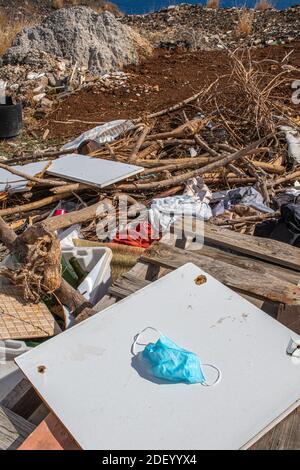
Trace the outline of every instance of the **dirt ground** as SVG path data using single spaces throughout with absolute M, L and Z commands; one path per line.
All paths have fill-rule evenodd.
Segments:
M 227 105 L 233 100 L 239 100 L 232 89 L 231 63 L 227 53 L 223 51 L 207 51 L 189 52 L 182 50 L 171 51 L 159 50 L 146 62 L 136 66 L 131 66 L 126 69 L 131 75 L 125 87 L 114 90 L 104 91 L 96 86 L 86 91 L 80 91 L 66 98 L 44 119 L 38 122 L 38 132 L 43 133 L 46 129 L 50 130 L 49 139 L 64 140 L 79 134 L 95 125 L 76 122 L 68 122 L 74 119 L 91 122 L 104 122 L 121 118 L 136 118 L 145 113 L 157 111 L 187 98 L 218 79 L 218 92 L 221 98 L 221 103 L 225 101 Z M 266 80 L 276 75 L 282 70 L 274 61 L 282 61 L 286 55 L 292 52 L 286 62 L 290 66 L 296 67 L 299 71 L 289 73 L 287 81 L 277 92 L 284 98 L 286 104 L 291 104 L 291 82 L 296 78 L 300 79 L 300 42 L 295 42 L 289 45 L 277 46 L 251 50 L 251 59 L 254 65 L 260 67 L 265 73 Z M 244 61 L 249 63 L 249 55 L 244 52 Z

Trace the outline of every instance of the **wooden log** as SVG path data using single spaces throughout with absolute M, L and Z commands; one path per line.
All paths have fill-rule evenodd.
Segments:
M 78 192 L 89 189 L 89 190 L 93 189 L 95 192 L 96 190 L 95 186 L 90 186 L 83 183 L 73 183 L 71 184 L 67 184 L 64 186 L 51 188 L 51 190 L 50 190 L 52 193 L 60 195 L 60 197 L 67 197 L 67 194 L 72 193 Z
M 186 162 L 181 162 L 179 158 L 176 163 L 168 164 L 164 164 L 157 167 L 147 169 L 143 171 L 142 175 L 146 176 L 145 175 L 158 173 L 166 171 L 170 171 L 171 172 L 190 168 L 190 169 L 194 168 L 198 168 L 207 164 L 211 162 L 212 160 L 211 158 L 207 158 L 199 157 L 201 158 L 196 158 L 190 159 Z
M 85 222 L 91 220 L 97 216 L 100 217 L 104 215 L 108 209 L 113 207 L 111 202 L 108 198 L 101 201 L 85 208 L 80 210 L 58 216 L 50 218 L 46 220 L 41 223 L 46 230 L 54 232 L 54 231 L 71 226 L 71 225 Z
M 209 120 L 207 117 L 202 119 L 194 119 L 190 121 L 186 122 L 175 129 L 171 131 L 157 134 L 154 134 L 147 137 L 147 141 L 151 141 L 171 139 L 185 138 L 190 135 L 194 135 L 198 133 L 204 126 Z
M 262 299 L 294 305 L 300 305 L 300 290 L 297 286 L 282 280 L 278 281 L 278 279 L 270 275 L 265 275 L 235 266 L 230 265 L 222 261 L 211 259 L 198 253 L 190 252 L 178 248 L 174 248 L 162 243 L 155 243 L 141 255 L 141 260 L 161 266 L 175 269 L 189 262 L 193 263 L 229 287 L 246 294 L 249 294 Z

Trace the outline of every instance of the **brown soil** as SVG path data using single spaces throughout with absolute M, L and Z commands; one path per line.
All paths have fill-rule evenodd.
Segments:
M 49 139 L 63 140 L 73 137 L 94 126 L 87 124 L 66 122 L 73 119 L 96 122 L 105 121 L 121 118 L 136 118 L 147 112 L 155 112 L 187 98 L 219 78 L 218 92 L 221 96 L 223 102 L 227 104 L 240 98 L 232 92 L 231 63 L 225 51 L 207 51 L 189 52 L 181 50 L 172 51 L 160 50 L 155 53 L 152 58 L 137 66 L 130 66 L 125 70 L 132 75 L 124 88 L 108 91 L 103 91 L 97 86 L 87 91 L 81 91 L 70 96 L 62 102 L 38 125 L 40 132 L 50 129 Z M 281 61 L 290 51 L 294 50 L 286 63 L 300 69 L 300 41 L 292 44 L 255 49 L 250 53 L 253 61 L 260 61 L 259 65 L 264 71 L 268 79 L 283 70 L 272 61 Z M 291 81 L 300 77 L 299 73 L 292 72 L 289 76 L 289 81 L 280 88 L 279 92 L 287 104 L 291 104 Z M 245 60 L 249 61 L 248 55 Z

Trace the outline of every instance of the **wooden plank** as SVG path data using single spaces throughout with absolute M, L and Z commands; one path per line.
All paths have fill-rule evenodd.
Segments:
M 290 268 L 300 272 L 300 249 L 278 241 L 265 238 L 256 237 L 235 232 L 215 226 L 209 223 L 204 223 L 204 235 L 205 243 L 211 243 L 217 246 L 222 246 L 233 250 L 237 252 L 249 255 L 272 263 Z
M 35 391 L 31 384 L 28 380 L 24 378 L 24 379 L 19 382 L 13 390 L 1 401 L 1 405 L 27 420 L 32 414 L 42 403 L 42 401 Z
M 254 450 L 300 450 L 300 409 L 299 407 L 295 410 L 280 423 L 276 426 L 258 441 L 249 449 Z
M 49 413 L 45 419 L 39 425 L 20 446 L 18 450 L 80 450 L 80 448 L 66 429 L 53 413 Z
M 4 407 L 0 405 L 0 450 L 13 450 L 17 449 L 30 433 L 34 431 L 35 426 L 16 414 Z
M 260 260 L 247 257 L 240 254 L 235 254 L 226 252 L 221 249 L 214 247 L 204 245 L 200 251 L 193 251 L 193 253 L 197 253 L 204 256 L 217 260 L 226 262 L 226 263 L 256 272 L 258 274 L 266 275 L 270 275 L 276 277 L 281 280 L 289 282 L 295 285 L 298 285 L 300 278 L 300 273 L 296 272 L 293 270 L 279 266 Z
M 125 275 L 128 275 L 140 279 L 141 284 L 144 280 L 146 282 L 152 281 L 151 282 L 161 277 L 169 272 L 171 270 L 151 265 L 144 262 L 139 262 Z M 121 298 L 125 297 L 136 291 L 132 285 L 126 289 L 124 280 L 123 286 L 124 290 L 122 291 L 117 286 L 115 290 L 113 286 L 111 287 L 108 294 L 102 298 L 94 308 L 98 312 L 102 311 L 114 304 Z M 118 279 L 116 285 L 118 285 L 118 282 L 123 282 Z
M 122 277 L 115 281 L 115 282 L 109 289 L 109 294 L 113 295 L 120 299 L 124 298 L 128 296 L 144 287 L 145 287 L 151 283 L 151 281 L 147 281 L 139 278 L 129 273 L 125 273 Z
M 37 426 L 46 418 L 49 413 L 49 409 L 47 407 L 43 402 L 30 416 L 28 419 L 28 421 L 36 426 Z
M 239 292 L 248 293 L 256 297 L 282 303 L 294 305 L 300 305 L 300 289 L 292 284 L 278 279 L 269 275 L 264 275 L 238 267 L 234 267 L 224 262 L 209 258 L 198 253 L 190 252 L 177 248 L 173 248 L 167 245 L 160 243 L 155 243 L 147 250 L 142 254 L 141 259 L 160 266 L 176 269 L 186 263 L 191 262 L 210 274 L 218 280 L 231 288 L 238 290 Z
M 299 306 L 295 306 L 285 305 L 280 305 L 280 306 L 277 319 L 283 324 L 292 330 L 296 333 L 300 335 L 300 308 Z

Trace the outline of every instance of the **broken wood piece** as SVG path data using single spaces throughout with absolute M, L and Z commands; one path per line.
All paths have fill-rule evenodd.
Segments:
M 162 243 L 154 243 L 151 247 L 142 254 L 140 259 L 144 261 L 168 268 L 176 269 L 181 266 L 189 262 L 193 263 L 229 287 L 243 293 L 249 293 L 256 297 L 276 302 L 280 302 L 292 305 L 300 305 L 300 289 L 293 284 L 279 280 L 271 275 L 265 275 L 244 269 L 237 266 L 233 268 L 233 266 L 221 261 L 215 259 L 211 259 L 198 253 L 190 252 L 177 248 L 173 248 Z
M 29 435 L 35 430 L 35 426 L 23 418 L 6 408 L 0 405 L 0 450 L 16 450 Z

